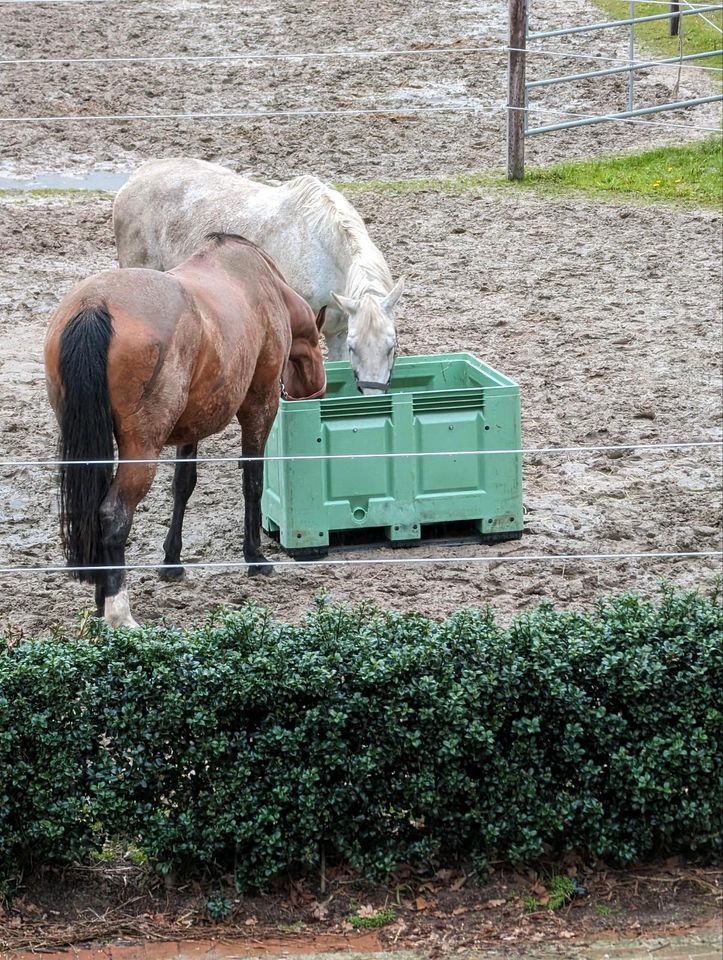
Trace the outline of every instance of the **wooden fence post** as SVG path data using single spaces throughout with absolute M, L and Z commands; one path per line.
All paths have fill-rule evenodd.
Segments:
M 671 2 L 670 7 L 670 13 L 676 13 L 677 15 L 669 19 L 669 28 L 670 36 L 678 36 L 680 27 L 680 2 Z
M 509 33 L 508 76 L 507 145 L 507 176 L 511 181 L 524 179 L 525 153 L 524 132 L 526 120 L 525 103 L 526 42 L 527 28 L 528 0 L 509 0 Z

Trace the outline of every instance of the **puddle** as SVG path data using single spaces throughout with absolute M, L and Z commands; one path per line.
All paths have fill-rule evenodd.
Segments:
M 100 170 L 77 176 L 53 172 L 42 172 L 32 177 L 14 177 L 0 176 L 0 190 L 64 189 L 97 190 L 115 192 L 130 178 L 130 171 L 106 171 Z

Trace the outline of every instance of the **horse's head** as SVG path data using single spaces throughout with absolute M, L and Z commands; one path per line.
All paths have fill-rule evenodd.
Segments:
M 324 319 L 325 308 L 321 309 L 315 320 L 313 312 L 305 302 L 299 300 L 298 308 L 292 311 L 291 321 L 292 341 L 289 357 L 283 374 L 282 391 L 283 398 L 291 400 L 316 399 L 322 397 L 326 390 L 326 377 L 319 335 Z
M 348 317 L 347 345 L 351 367 L 359 390 L 364 395 L 379 395 L 387 393 L 397 352 L 397 340 L 392 310 L 403 292 L 404 281 L 400 278 L 388 294 L 384 295 L 368 292 L 357 299 L 331 294 L 335 303 Z

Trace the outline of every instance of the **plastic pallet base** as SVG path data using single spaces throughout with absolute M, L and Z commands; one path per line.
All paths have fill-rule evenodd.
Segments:
M 424 543 L 432 544 L 444 538 L 440 536 L 430 536 L 406 540 L 390 540 L 382 534 L 383 527 L 363 531 L 332 531 L 332 538 L 336 540 L 330 546 L 306 548 L 284 548 L 285 553 L 292 559 L 303 561 L 323 559 L 328 556 L 329 550 L 349 548 L 366 549 L 388 548 L 393 550 L 406 549 L 417 547 Z M 523 530 L 481 534 L 477 532 L 458 542 L 457 546 L 466 543 L 479 543 L 490 545 L 519 540 L 523 537 Z M 268 534 L 272 540 L 279 542 L 280 538 L 278 530 Z M 429 525 L 437 530 L 440 525 Z M 444 543 L 446 547 L 455 544 Z M 460 561 L 465 559 L 461 556 Z
M 477 538 L 480 543 L 492 545 L 505 542 L 520 540 L 523 535 L 523 530 L 484 534 L 479 534 L 478 538 Z

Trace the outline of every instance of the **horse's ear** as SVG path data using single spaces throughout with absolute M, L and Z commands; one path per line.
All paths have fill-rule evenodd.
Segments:
M 331 298 L 341 311 L 349 315 L 351 315 L 358 310 L 359 304 L 356 300 L 339 295 L 331 291 Z
M 321 333 L 324 325 L 325 320 L 325 316 L 327 307 L 323 305 L 316 316 L 316 326 L 319 333 Z
M 397 302 L 401 296 L 404 288 L 404 278 L 400 278 L 389 293 L 382 302 L 382 306 L 385 311 L 390 310 Z

